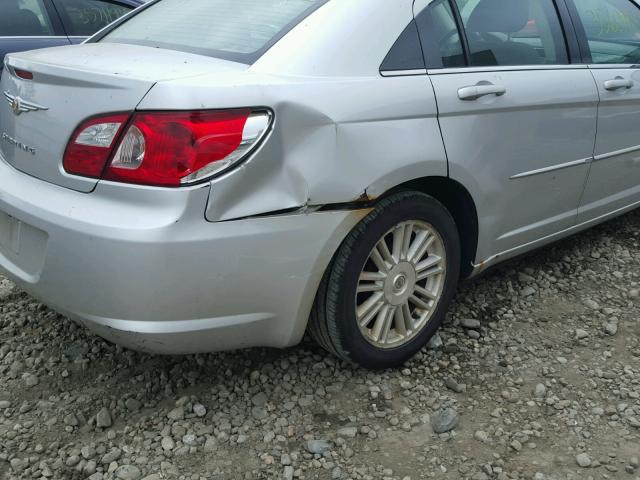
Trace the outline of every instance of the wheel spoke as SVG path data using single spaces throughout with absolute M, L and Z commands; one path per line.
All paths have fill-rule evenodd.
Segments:
M 403 260 L 408 260 L 412 237 L 415 228 L 413 224 L 408 224 L 405 228 L 405 232 L 403 242 L 402 250 L 402 254 Z
M 435 269 L 422 272 L 422 273 L 417 276 L 417 281 L 421 281 L 434 276 L 444 273 L 444 269 L 440 267 L 435 268 Z
M 370 257 L 371 259 L 379 270 L 381 272 L 388 273 L 389 268 L 379 250 L 377 244 L 372 251 Z
M 361 328 L 367 328 L 373 319 L 378 315 L 380 311 L 384 306 L 384 302 L 377 302 L 367 315 L 362 318 L 359 322 Z
M 435 255 L 431 255 L 419 263 L 415 266 L 417 275 L 417 280 L 419 281 L 439 274 L 444 272 L 444 270 L 440 264 L 442 263 L 442 257 Z
M 415 264 L 422 258 L 435 239 L 435 237 L 429 231 L 423 230 L 418 233 L 415 239 L 410 248 L 408 255 L 408 260 Z
M 383 292 L 376 292 L 369 297 L 366 301 L 357 307 L 357 319 L 361 326 L 366 326 L 379 310 L 384 306 L 384 302 L 382 300 L 383 296 Z
M 362 282 L 373 282 L 385 280 L 386 276 L 383 272 L 370 272 L 364 271 L 360 274 L 359 281 Z
M 383 309 L 377 314 L 376 320 L 373 327 L 372 336 L 374 340 L 380 342 L 385 343 L 388 337 L 391 326 L 395 308 L 388 305 L 385 305 Z
M 418 285 L 415 286 L 414 295 L 415 295 L 428 301 L 433 301 L 437 300 L 437 295 L 430 291 Z
M 413 317 L 411 311 L 411 309 L 408 302 L 405 302 L 401 307 L 405 321 L 407 326 L 407 330 L 412 331 L 415 329 L 415 326 Z
M 357 289 L 357 293 L 378 292 L 383 290 L 383 284 L 379 283 L 368 283 L 364 284 L 359 284 Z
M 402 224 L 396 228 L 393 232 L 393 238 L 392 255 L 395 262 L 397 263 L 406 258 L 406 254 L 408 250 L 408 245 L 410 241 L 412 228 L 411 224 Z
M 409 299 L 413 304 L 420 308 L 424 310 L 429 310 L 430 306 L 421 299 L 416 296 L 417 295 L 412 295 Z
M 383 237 L 376 246 L 386 264 L 392 265 L 396 263 L 390 251 L 386 242 L 385 237 Z
M 395 313 L 394 324 L 396 332 L 402 337 L 406 336 L 408 332 L 407 325 L 407 320 L 405 317 L 404 307 L 397 307 Z
M 380 339 L 383 343 L 387 343 L 392 325 L 393 325 L 393 320 L 395 313 L 396 307 L 391 307 L 387 315 L 382 333 L 381 339 Z
M 419 273 L 440 264 L 442 261 L 442 257 L 435 255 L 430 255 L 424 260 L 418 263 L 415 267 L 417 273 Z

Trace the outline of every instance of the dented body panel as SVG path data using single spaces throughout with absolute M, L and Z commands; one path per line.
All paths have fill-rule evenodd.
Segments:
M 364 198 L 374 198 L 401 183 L 425 176 L 447 176 L 446 157 L 438 125 L 436 99 L 428 76 L 380 77 L 380 64 L 402 30 L 413 19 L 412 0 L 402 0 L 391 6 L 384 0 L 370 0 L 365 10 L 361 1 L 350 0 L 345 2 L 329 2 L 294 29 L 246 71 L 217 73 L 190 78 L 159 82 L 139 104 L 138 110 L 231 108 L 242 106 L 266 106 L 274 111 L 276 120 L 270 138 L 252 158 L 234 171 L 212 182 L 212 192 L 206 215 L 210 221 L 227 220 L 288 209 L 351 202 Z
M 305 78 L 251 74 L 239 76 L 231 75 L 203 76 L 185 80 L 158 84 L 141 102 L 139 109 L 175 108 L 179 106 L 209 108 L 225 108 L 240 105 L 268 105 L 275 113 L 276 122 L 268 140 L 248 161 L 228 174 L 212 181 L 212 192 L 207 211 L 209 221 L 227 220 L 298 207 L 351 202 L 364 197 L 376 197 L 394 186 L 418 177 L 447 175 L 446 157 L 438 128 L 436 103 L 429 80 L 425 76 L 388 78 L 382 79 L 378 76 L 338 78 Z

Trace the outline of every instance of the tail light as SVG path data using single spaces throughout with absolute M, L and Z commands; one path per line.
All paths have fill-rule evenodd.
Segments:
M 89 119 L 80 125 L 73 134 L 72 139 L 67 146 L 64 157 L 63 164 L 65 171 L 72 174 L 94 178 L 100 177 L 111 154 L 113 144 L 129 117 L 129 114 L 117 114 L 98 118 Z
M 139 112 L 132 114 L 114 115 L 91 119 L 77 129 L 67 148 L 63 163 L 65 169 L 68 173 L 120 182 L 158 186 L 175 187 L 192 184 L 225 171 L 244 159 L 252 152 L 268 132 L 273 117 L 267 112 L 255 112 L 249 109 L 179 112 Z

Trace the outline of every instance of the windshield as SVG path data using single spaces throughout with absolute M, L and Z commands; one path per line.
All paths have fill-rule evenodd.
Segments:
M 206 55 L 249 64 L 253 63 L 269 48 L 303 19 L 328 0 L 160 0 L 127 20 L 98 40 L 102 42 L 111 42 L 150 46 Z

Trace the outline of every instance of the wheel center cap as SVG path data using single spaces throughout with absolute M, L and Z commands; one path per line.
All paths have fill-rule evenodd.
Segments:
M 395 277 L 394 282 L 394 288 L 396 292 L 397 293 L 398 293 L 403 290 L 407 283 L 406 277 L 404 274 L 400 274 Z
M 390 271 L 384 286 L 385 300 L 392 305 L 400 305 L 407 301 L 412 294 L 415 288 L 416 278 L 416 274 L 415 269 L 411 263 L 407 262 L 401 262 L 393 267 Z

